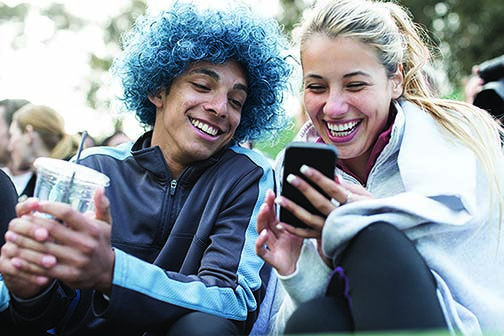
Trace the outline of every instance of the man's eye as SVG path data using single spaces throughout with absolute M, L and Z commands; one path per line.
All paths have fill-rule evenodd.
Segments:
M 210 90 L 210 88 L 202 84 L 200 84 L 195 82 L 191 83 L 197 88 L 201 90 L 206 90 L 206 91 Z
M 241 101 L 234 99 L 230 99 L 231 104 L 235 106 L 236 108 L 241 109 L 243 105 Z

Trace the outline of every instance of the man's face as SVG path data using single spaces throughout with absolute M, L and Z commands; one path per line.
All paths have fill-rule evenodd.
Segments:
M 193 162 L 206 159 L 221 149 L 230 142 L 241 120 L 241 113 L 247 97 L 247 83 L 245 71 L 238 62 L 231 60 L 223 64 L 214 64 L 207 62 L 199 62 L 192 65 L 180 76 L 174 79 L 170 88 L 169 92 L 162 92 L 150 98 L 157 108 L 157 114 L 154 128 L 153 145 L 159 145 L 162 149 L 170 168 L 176 166 L 181 170 Z
M 2 106 L 0 106 L 0 166 L 5 166 L 8 162 L 10 158 L 10 154 L 8 150 L 9 138 L 9 125 L 6 124 L 4 113 L 5 115 L 5 108 Z

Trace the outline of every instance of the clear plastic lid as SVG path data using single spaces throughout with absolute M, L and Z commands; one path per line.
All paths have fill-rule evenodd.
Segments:
M 75 171 L 74 183 L 100 185 L 106 187 L 109 185 L 110 181 L 109 177 L 102 173 L 88 167 L 64 160 L 44 157 L 40 157 L 35 160 L 34 165 L 37 171 L 37 174 L 51 174 L 56 176 L 60 180 L 68 179 L 69 181 Z

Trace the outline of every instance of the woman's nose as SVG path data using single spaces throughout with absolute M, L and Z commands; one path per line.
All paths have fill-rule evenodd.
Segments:
M 348 106 L 349 106 L 344 95 L 338 92 L 334 92 L 329 95 L 326 100 L 324 108 L 324 112 L 329 115 L 338 115 L 343 114 L 348 112 Z

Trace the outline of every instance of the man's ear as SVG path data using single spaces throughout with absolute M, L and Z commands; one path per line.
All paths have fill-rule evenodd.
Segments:
M 156 107 L 157 108 L 161 108 L 163 105 L 163 92 L 162 90 L 158 90 L 155 94 L 152 94 L 148 96 L 148 98 Z
M 403 91 L 403 82 L 404 84 L 403 69 L 402 64 L 399 64 L 398 68 L 396 72 L 391 79 L 392 81 L 393 88 L 392 89 L 392 98 L 395 99 L 399 98 L 402 95 Z

